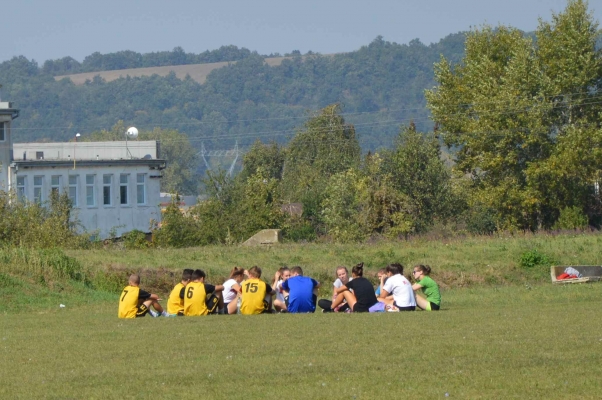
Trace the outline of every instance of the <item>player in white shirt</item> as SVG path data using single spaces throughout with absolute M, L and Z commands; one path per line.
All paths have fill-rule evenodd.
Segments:
M 378 300 L 388 305 L 389 311 L 414 311 L 416 307 L 416 303 L 411 283 L 407 280 L 403 274 L 403 265 L 396 263 L 390 264 L 386 267 L 387 278 L 382 287 Z M 391 294 L 393 295 L 393 299 L 386 299 Z
M 272 283 L 272 287 L 276 293 L 276 298 L 273 303 L 275 309 L 279 312 L 283 312 L 287 311 L 287 308 L 282 287 L 283 282 L 290 278 L 290 271 L 288 267 L 282 267 L 276 272 Z

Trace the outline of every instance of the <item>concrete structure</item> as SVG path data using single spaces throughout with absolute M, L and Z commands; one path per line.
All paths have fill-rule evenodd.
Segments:
M 165 167 L 165 160 L 160 159 L 160 149 L 157 141 L 37 143 L 26 143 L 12 144 L 10 127 L 12 119 L 18 117 L 18 111 L 9 103 L 0 103 L 0 160 L 1 166 L 0 185 L 2 190 L 15 190 L 19 199 L 42 203 L 48 200 L 52 192 L 68 193 L 74 208 L 73 216 L 80 223 L 80 230 L 97 233 L 102 239 L 114 232 L 117 236 L 135 229 L 148 233 L 151 220 L 161 222 L 160 185 L 161 172 Z
M 266 245 L 276 244 L 282 242 L 282 235 L 280 229 L 265 229 L 260 231 L 243 243 L 243 245 L 247 246 Z

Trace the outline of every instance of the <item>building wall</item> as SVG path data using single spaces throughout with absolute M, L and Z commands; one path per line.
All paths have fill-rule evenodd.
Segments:
M 143 158 L 157 159 L 159 157 L 158 152 L 158 145 L 157 141 L 111 141 L 106 141 L 102 142 L 71 142 L 49 143 L 13 143 L 14 155 L 15 160 L 37 160 L 36 153 L 43 153 L 43 159 L 49 160 L 94 160 L 140 159 Z
M 30 201 L 35 201 L 36 183 L 41 183 L 40 189 L 42 196 L 41 202 L 47 201 L 53 188 L 53 177 L 58 186 L 53 189 L 62 192 L 66 192 L 76 199 L 73 209 L 73 218 L 79 220 L 79 231 L 98 232 L 100 238 L 107 238 L 113 230 L 119 237 L 122 233 L 137 229 L 148 233 L 151 220 L 161 221 L 160 200 L 160 182 L 158 170 L 151 170 L 149 166 L 143 164 L 130 166 L 78 166 L 74 169 L 70 166 L 59 167 L 41 166 L 34 168 L 11 168 L 10 172 L 12 185 L 20 196 L 24 197 Z M 144 204 L 138 204 L 138 175 L 144 176 Z M 127 204 L 122 204 L 121 195 L 121 176 L 127 176 L 127 183 L 123 185 L 127 194 Z M 105 204 L 104 186 L 110 187 L 110 204 Z M 111 176 L 111 184 L 104 185 L 104 176 Z M 88 185 L 87 176 L 94 176 L 93 185 Z M 92 195 L 88 196 L 88 187 L 94 187 Z M 93 204 L 89 204 L 89 198 L 93 200 Z

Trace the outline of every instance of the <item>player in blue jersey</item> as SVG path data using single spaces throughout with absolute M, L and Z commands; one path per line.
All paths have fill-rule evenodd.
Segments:
M 301 267 L 297 266 L 291 269 L 291 277 L 282 283 L 282 288 L 285 293 L 285 300 L 287 300 L 287 309 L 289 313 L 311 313 L 315 312 L 317 297 L 317 290 L 320 285 L 317 281 L 311 278 L 303 276 L 303 271 Z

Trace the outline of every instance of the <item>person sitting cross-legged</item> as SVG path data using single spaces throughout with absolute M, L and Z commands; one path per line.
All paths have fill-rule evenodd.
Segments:
M 374 289 L 371 282 L 367 279 L 363 277 L 363 263 L 361 263 L 352 268 L 352 277 L 354 278 L 344 285 L 335 290 L 337 297 L 330 307 L 334 308 L 341 304 L 342 304 L 345 299 L 353 312 L 379 312 L 384 311 L 384 304 L 377 300 Z
M 221 293 L 224 288 L 222 284 L 216 286 L 204 283 L 206 275 L 203 270 L 197 269 L 192 274 L 192 281 L 186 287 L 181 289 L 181 296 L 184 300 L 184 316 L 202 316 L 217 313 L 221 300 Z
M 242 288 L 240 313 L 244 315 L 250 315 L 259 314 L 271 311 L 271 298 L 275 293 L 271 286 L 261 280 L 261 268 L 254 266 L 248 270 L 249 279 L 248 279 L 241 283 Z
M 184 300 L 181 294 L 182 289 L 186 287 L 190 283 L 193 270 L 191 269 L 184 269 L 182 275 L 181 281 L 177 284 L 175 286 L 170 293 L 167 304 L 167 312 L 169 317 L 178 316 L 184 316 Z
M 311 278 L 303 276 L 303 271 L 301 267 L 297 266 L 291 269 L 291 277 L 282 283 L 282 288 L 285 294 L 286 305 L 289 313 L 315 313 L 317 297 L 317 290 L 321 285 L 315 280 Z
M 149 312 L 154 318 L 162 315 L 167 316 L 159 302 L 159 298 L 156 294 L 152 294 L 140 288 L 140 276 L 135 274 L 134 274 L 129 277 L 128 285 L 123 290 L 120 296 L 118 315 L 119 318 L 136 318 L 143 317 Z M 151 305 L 156 311 L 150 309 Z
M 388 311 L 414 311 L 416 307 L 416 302 L 411 283 L 407 280 L 403 274 L 403 265 L 396 263 L 387 265 L 386 272 L 388 277 L 382 288 L 379 300 L 387 305 Z M 390 298 L 389 294 L 393 294 L 393 299 Z

